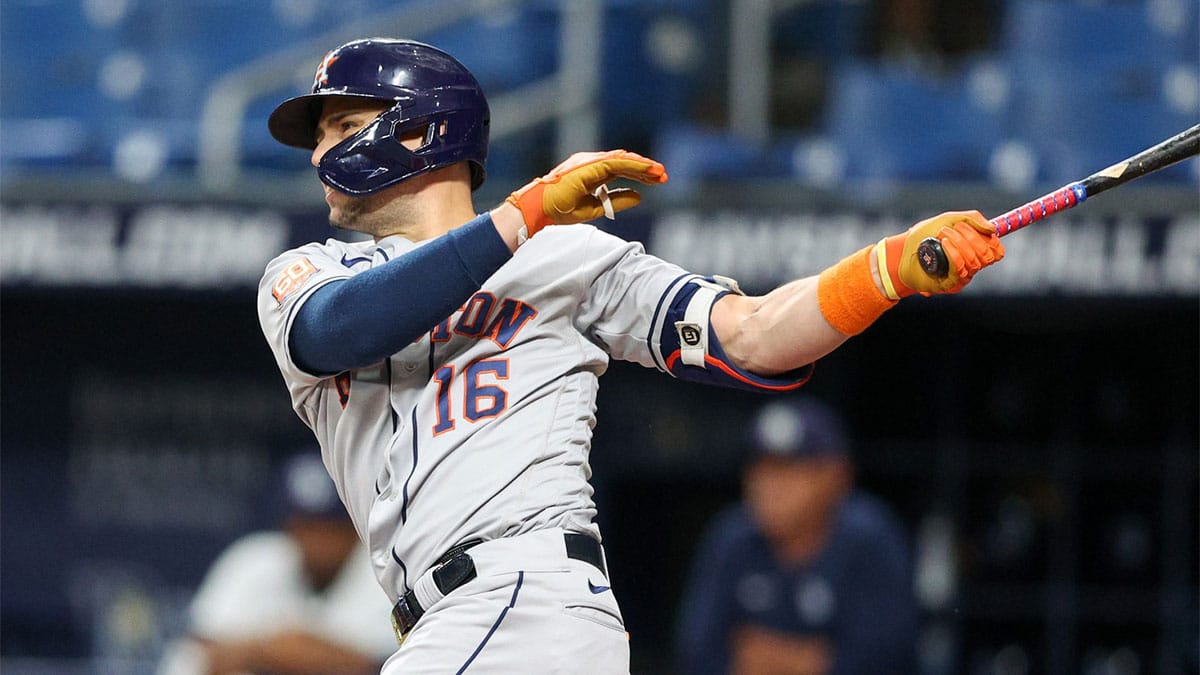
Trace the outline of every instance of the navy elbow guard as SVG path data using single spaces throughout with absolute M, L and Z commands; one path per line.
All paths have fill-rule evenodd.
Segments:
M 710 318 L 712 306 L 722 297 L 730 293 L 742 294 L 735 281 L 725 277 L 716 276 L 709 278 L 695 277 L 685 282 L 683 288 L 676 294 L 667 310 L 660 336 L 660 350 L 665 368 L 673 377 L 694 382 L 758 392 L 787 392 L 801 387 L 811 377 L 812 365 L 773 377 L 764 377 L 740 368 L 729 359 L 711 326 Z

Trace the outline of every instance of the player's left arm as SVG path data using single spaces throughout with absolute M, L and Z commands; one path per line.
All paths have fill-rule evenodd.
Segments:
M 966 286 L 978 271 L 1000 260 L 1005 252 L 990 223 L 977 211 L 944 213 L 916 224 L 906 232 L 884 239 L 851 255 L 817 275 L 790 282 L 762 296 L 724 295 L 713 303 L 710 318 L 712 330 L 731 365 L 764 376 L 774 376 L 810 364 L 839 347 L 850 337 L 863 331 L 902 298 L 915 294 L 956 293 Z M 951 264 L 951 273 L 944 279 L 929 278 L 920 267 L 916 252 L 919 242 L 931 236 L 941 240 Z
M 640 203 L 640 194 L 632 188 L 607 189 L 608 182 L 620 178 L 647 184 L 664 183 L 668 178 L 661 163 L 623 149 L 603 152 L 576 153 L 546 175 L 513 192 L 504 203 L 421 248 L 347 279 L 331 282 L 316 291 L 301 305 L 287 339 L 293 360 L 303 371 L 315 375 L 327 375 L 375 363 L 403 348 L 454 311 L 509 259 L 518 246 L 548 226 L 577 223 L 630 208 Z M 406 302 L 389 304 L 387 311 L 380 311 L 381 298 L 405 298 Z
M 546 175 L 536 179 L 509 195 L 505 201 L 491 212 L 498 232 L 512 251 L 543 229 L 551 225 L 582 223 L 605 216 L 612 219 L 616 213 L 640 204 L 641 194 L 630 187 L 608 188 L 609 181 L 620 178 L 648 185 L 664 183 L 669 179 L 662 163 L 633 152 L 619 149 L 607 151 L 575 153 Z

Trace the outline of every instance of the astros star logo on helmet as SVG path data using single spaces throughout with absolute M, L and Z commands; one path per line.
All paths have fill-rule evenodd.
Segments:
M 315 88 L 328 83 L 328 67 L 338 60 L 339 56 L 335 54 L 335 51 L 331 51 L 326 54 L 315 73 L 313 87 Z

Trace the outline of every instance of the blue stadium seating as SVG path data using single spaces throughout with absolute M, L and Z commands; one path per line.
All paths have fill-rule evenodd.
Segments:
M 839 66 L 833 71 L 823 130 L 846 159 L 846 178 L 851 181 L 885 179 L 908 180 L 955 179 L 977 180 L 986 178 L 987 159 L 993 147 L 1003 137 L 1004 98 L 989 103 L 968 85 L 966 72 L 942 77 L 876 62 L 850 61 Z
M 1043 71 L 1027 71 L 1016 81 L 1019 113 L 1013 116 L 1013 136 L 1026 141 L 1040 158 L 1038 177 L 1048 183 L 1061 184 L 1087 176 L 1199 122 L 1200 108 L 1180 109 L 1171 103 L 1164 89 L 1163 73 L 1153 72 L 1143 77 L 1127 72 L 1124 63 L 1110 63 L 1100 59 L 1089 61 L 1089 67 L 1099 76 L 1079 76 L 1077 61 L 1047 62 Z M 1147 181 L 1177 180 L 1186 177 L 1186 168 L 1183 164 L 1146 177 Z M 1193 78 L 1200 77 L 1191 69 Z
M 514 7 L 485 18 L 472 19 L 420 37 L 422 41 L 432 44 L 452 54 L 466 65 L 479 80 L 486 92 L 500 91 L 547 76 L 556 70 L 558 63 L 558 13 L 543 9 Z
M 1012 0 L 1004 6 L 1001 50 L 1015 65 L 1035 68 L 1045 60 L 1088 60 L 1095 54 L 1156 69 L 1186 58 L 1197 48 L 1192 42 L 1195 36 L 1196 0 L 1175 0 L 1120 2 L 1086 2 L 1082 0 Z
M 602 85 L 600 96 L 603 137 L 608 143 L 644 150 L 661 128 L 696 116 L 699 94 L 707 84 L 720 82 L 724 65 L 722 52 L 706 43 L 716 37 L 715 17 L 703 3 L 665 0 L 643 3 L 622 0 L 610 4 L 605 13 L 605 45 L 601 67 Z
M 1012 72 L 1014 100 L 1018 102 L 1010 121 L 1011 136 L 1028 144 L 1038 159 L 1037 179 L 1052 184 L 1060 184 L 1084 177 L 1200 121 L 1200 104 L 1195 100 L 1200 81 L 1194 46 L 1197 5 L 1193 0 L 1164 0 L 1160 2 L 1090 3 L 1069 0 L 1017 0 L 1008 5 L 1004 20 L 1004 40 L 1000 55 Z M 1185 179 L 1188 170 L 1182 165 L 1148 177 L 1152 181 Z M 1170 77 L 1183 78 L 1173 84 L 1178 90 L 1172 94 Z
M 848 2 L 844 0 L 815 0 L 787 8 L 775 17 L 773 29 L 776 51 L 794 54 L 800 54 L 830 62 L 834 62 L 861 54 L 866 46 L 868 24 L 874 5 L 869 2 Z
M 846 180 L 988 180 L 988 157 L 998 144 L 1010 139 L 1026 143 L 1040 156 L 1039 181 L 1075 178 L 1196 122 L 1200 51 L 1200 4 L 1193 0 L 1005 0 L 1002 37 L 994 53 L 937 77 L 857 59 L 873 3 L 817 0 L 786 8 L 777 18 L 772 39 L 777 52 L 804 53 L 828 63 L 830 85 L 822 128 L 798 141 L 777 128 L 771 143 L 759 148 L 706 125 L 718 124 L 725 109 L 726 5 L 705 0 L 605 0 L 600 110 L 603 142 L 662 153 L 679 179 L 777 174 L 805 178 L 789 158 L 793 149 L 818 147 L 843 158 Z M 159 129 L 169 137 L 169 166 L 185 169 L 196 157 L 196 126 L 207 87 L 224 74 L 263 56 L 324 33 L 342 23 L 397 9 L 397 0 L 343 0 L 333 3 L 304 0 L 200 0 L 127 3 L 124 15 L 96 16 L 105 5 L 74 0 L 5 0 L 0 19 L 0 117 L 7 142 L 35 130 L 54 135 L 46 144 L 0 142 L 0 161 L 6 169 L 28 165 L 106 166 L 124 135 L 139 129 Z M 558 64 L 559 0 L 537 0 L 500 7 L 493 15 L 420 37 L 458 54 L 493 95 L 554 72 Z M 243 155 L 253 167 L 293 169 L 305 166 L 305 158 L 277 146 L 260 123 L 248 123 L 243 132 Z M 498 144 L 496 171 L 515 170 L 527 159 L 513 144 Z M 262 120 L 287 84 L 252 104 L 246 120 Z M 979 72 L 988 72 L 1004 95 L 979 96 Z M 1174 169 L 1153 179 L 1179 179 L 1185 169 Z
M 748 142 L 721 128 L 714 128 L 686 123 L 676 123 L 663 127 L 656 137 L 652 155 L 668 168 L 670 181 L 658 189 L 663 193 L 678 197 L 692 194 L 706 181 L 716 179 L 733 181 L 766 177 L 782 177 L 788 175 L 788 152 L 774 143 L 763 146 Z
M 119 36 L 115 30 L 96 28 L 83 15 L 76 2 L 50 0 L 42 3 L 24 2 L 5 3 L 0 15 L 0 112 L 3 117 L 44 117 L 85 115 L 94 103 L 95 88 L 102 54 L 116 48 Z
M 118 36 L 114 30 L 96 29 L 82 14 L 77 3 L 48 1 L 43 3 L 5 3 L 0 15 L 0 115 L 3 137 L 0 147 L 0 159 L 6 169 L 16 163 L 33 166 L 71 164 L 90 167 L 102 163 L 105 151 L 94 134 L 95 121 L 107 112 L 106 101 L 98 92 L 97 85 L 103 63 L 99 56 L 115 48 Z M 31 141 L 29 136 L 48 133 L 54 137 Z

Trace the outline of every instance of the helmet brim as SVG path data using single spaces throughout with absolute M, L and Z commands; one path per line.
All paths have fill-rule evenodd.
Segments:
M 286 100 L 277 106 L 268 118 L 268 128 L 271 134 L 276 140 L 285 145 L 302 149 L 311 150 L 316 148 L 316 131 L 324 99 L 332 96 L 378 100 L 386 100 L 372 95 L 332 91 L 297 96 Z

